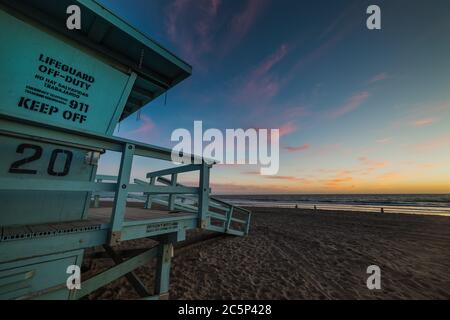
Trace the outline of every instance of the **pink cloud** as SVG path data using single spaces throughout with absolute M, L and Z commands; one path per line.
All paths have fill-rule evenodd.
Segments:
M 356 94 L 350 97 L 345 104 L 336 109 L 330 113 L 330 117 L 337 118 L 351 112 L 355 110 L 368 99 L 370 95 L 369 92 L 365 91 Z
M 271 55 L 259 66 L 254 71 L 252 77 L 255 78 L 257 77 L 266 75 L 274 66 L 284 58 L 287 53 L 288 53 L 289 49 L 288 45 L 284 44 L 278 48 L 276 52 L 275 52 Z
M 285 147 L 284 149 L 288 151 L 289 152 L 299 152 L 308 150 L 311 147 L 310 144 L 304 144 L 304 145 L 293 147 Z
M 358 181 L 359 181 L 358 177 L 362 176 L 366 176 L 373 173 L 377 172 L 387 167 L 389 163 L 386 161 L 369 159 L 368 157 L 361 157 L 357 160 L 360 162 L 360 165 L 349 169 L 342 169 L 332 170 L 322 169 L 318 171 L 322 174 L 330 174 L 331 176 L 321 181 L 325 187 L 332 189 L 349 188 L 354 188 Z M 399 177 L 393 172 L 389 172 L 378 177 L 378 178 L 389 179 L 393 179 Z
M 344 19 L 339 19 L 331 29 L 327 31 L 323 38 L 327 37 L 319 46 L 300 58 L 296 63 L 293 63 L 288 72 L 281 75 L 277 75 L 272 72 L 273 68 L 283 60 L 283 58 L 298 46 L 294 43 L 288 45 L 284 44 L 260 64 L 245 80 L 238 83 L 239 87 L 237 94 L 233 95 L 234 103 L 251 105 L 256 117 L 269 108 L 271 99 L 278 94 L 282 87 L 289 83 L 293 78 L 298 76 L 300 70 L 326 55 L 329 51 L 342 41 L 347 34 L 352 30 L 355 24 Z M 300 114 L 304 115 L 305 110 L 304 106 L 300 108 L 287 111 L 287 114 L 292 113 L 295 117 Z M 328 37 L 328 34 L 337 29 L 336 32 Z M 282 113 L 280 119 L 285 119 Z M 350 12 L 347 10 L 344 16 Z M 257 106 L 252 105 L 257 102 Z M 244 81 L 244 86 L 241 85 Z
M 442 163 L 420 163 L 422 164 L 417 164 L 417 167 L 421 169 L 431 170 L 434 169 L 440 168 L 444 166 Z
M 332 154 L 335 154 L 343 151 L 344 149 L 341 144 L 328 144 L 330 145 L 325 145 L 320 147 L 316 149 L 315 153 L 320 156 L 324 156 Z
M 428 108 L 434 112 L 444 112 L 450 109 L 450 101 L 444 101 L 431 108 Z
M 365 167 L 363 171 L 363 172 L 368 173 L 370 173 L 377 170 L 382 169 L 388 166 L 389 163 L 386 161 L 382 161 L 372 160 L 366 157 L 361 157 L 358 159 Z
M 274 67 L 286 56 L 289 50 L 289 45 L 283 44 L 273 53 L 269 56 L 248 75 L 245 79 L 245 85 L 239 90 L 234 99 L 239 103 L 246 103 L 255 101 L 259 101 L 260 104 L 275 96 L 280 87 L 278 80 L 271 72 Z
M 342 177 L 340 178 L 334 178 L 327 181 L 326 180 L 326 184 L 330 186 L 333 185 L 339 185 L 337 184 L 347 183 L 353 181 L 353 178 L 351 177 Z
M 307 107 L 303 106 L 300 106 L 296 107 L 289 107 L 283 111 L 283 117 L 287 119 L 291 119 L 294 118 L 307 116 L 311 114 L 310 110 Z
M 189 2 L 189 0 L 175 0 L 169 8 L 169 13 L 167 17 L 166 26 L 167 32 L 173 41 L 177 41 L 177 20 L 178 18 Z
M 231 28 L 234 33 L 246 34 L 254 23 L 264 6 L 264 1 L 258 0 L 248 0 L 246 5 L 243 11 L 233 17 Z
M 299 71 L 304 68 L 310 65 L 324 56 L 332 49 L 338 45 L 353 29 L 355 26 L 353 20 L 345 19 L 341 19 L 345 16 L 352 10 L 345 12 L 329 26 L 319 38 L 322 39 L 328 37 L 328 38 L 321 43 L 318 47 L 314 49 L 306 55 L 302 57 L 294 64 L 286 78 L 284 82 L 289 82 L 293 77 L 297 76 Z M 331 34 L 330 38 L 327 36 Z
M 166 19 L 166 31 L 170 38 L 173 42 L 183 44 L 182 41 L 187 41 L 187 39 L 179 39 L 183 37 L 182 36 L 179 30 L 178 26 L 178 22 L 187 11 L 191 4 L 191 0 L 176 0 L 170 5 L 169 5 L 167 10 L 168 12 Z
M 385 72 L 378 74 L 373 77 L 369 80 L 369 84 L 371 84 L 385 80 L 389 78 L 389 75 Z
M 420 153 L 436 151 L 443 148 L 448 148 L 450 145 L 450 136 L 439 136 L 424 142 L 419 143 L 414 145 L 413 148 L 414 148 L 416 152 L 420 152 Z
M 290 187 L 284 185 L 274 184 L 254 184 L 232 183 L 212 183 L 211 186 L 214 194 L 257 194 L 280 193 L 290 192 Z
M 228 35 L 223 42 L 222 51 L 221 49 L 222 55 L 226 55 L 228 53 L 242 41 L 247 35 L 260 16 L 262 14 L 269 3 L 269 0 L 247 0 L 245 6 L 244 4 L 243 10 L 236 14 L 231 18 L 231 22 Z
M 425 119 L 420 119 L 413 122 L 411 124 L 416 127 L 421 127 L 430 125 L 436 122 L 438 120 L 434 118 L 423 118 Z
M 233 98 L 234 102 L 240 104 L 251 104 L 258 103 L 257 107 L 252 107 L 257 116 L 264 110 L 269 108 L 270 100 L 279 93 L 282 87 L 291 81 L 294 77 L 298 76 L 300 69 L 316 61 L 325 55 L 335 46 L 340 42 L 351 29 L 352 25 L 346 23 L 338 32 L 325 41 L 318 47 L 307 54 L 291 66 L 290 71 L 282 75 L 277 75 L 272 72 L 275 66 L 279 64 L 297 45 L 293 44 L 283 44 L 273 53 L 269 56 L 256 68 L 252 71 L 248 77 L 244 78 L 244 87 L 240 81 L 238 84 L 239 88 Z M 281 114 L 281 119 L 291 116 L 295 117 L 306 114 L 306 108 L 300 107 L 291 109 L 286 111 L 285 115 Z
M 326 179 L 320 182 L 324 183 L 325 187 L 332 189 L 339 189 L 344 187 L 348 187 L 349 184 L 353 184 L 354 180 L 352 176 L 350 175 L 344 175 L 341 173 L 332 178 Z
M 392 140 L 392 138 L 388 137 L 390 138 L 386 138 L 378 139 L 375 141 L 380 144 L 386 144 L 391 142 Z
M 254 170 L 256 171 L 246 171 L 242 172 L 242 174 L 249 175 L 260 175 L 260 171 Z
M 307 183 L 307 180 L 302 178 L 294 177 L 296 176 L 265 176 L 266 179 L 276 180 L 280 180 L 294 182 L 298 182 Z
M 329 51 L 342 41 L 354 27 L 355 23 L 341 17 L 334 23 L 332 28 L 327 29 L 322 38 L 324 39 L 317 47 L 304 55 L 295 63 L 291 64 L 289 71 L 282 74 L 275 74 L 273 70 L 282 60 L 298 46 L 296 43 L 284 44 L 268 57 L 246 77 L 237 82 L 237 94 L 231 94 L 233 103 L 239 105 L 244 105 L 251 108 L 250 112 L 252 117 L 258 117 L 264 112 L 270 112 L 271 99 L 277 95 L 285 85 L 289 83 L 293 78 L 298 76 L 300 70 L 326 55 Z M 294 117 L 305 115 L 305 109 L 303 106 L 286 111 L 285 115 L 282 113 L 276 115 L 279 120 L 287 120 L 291 115 Z M 346 11 L 343 16 L 348 15 L 353 9 Z M 248 1 L 249 4 L 253 1 Z
M 324 31 L 319 37 L 320 45 L 300 58 L 290 69 L 286 76 L 282 80 L 282 85 L 290 82 L 293 78 L 298 76 L 300 71 L 304 68 L 309 66 L 326 55 L 342 41 L 357 25 L 354 19 L 346 19 L 355 9 L 357 7 L 354 5 L 349 8 L 340 14 L 338 18 L 333 21 Z
M 273 176 L 263 176 L 263 178 L 271 180 L 280 180 L 294 182 L 310 183 L 311 182 L 304 178 L 300 178 L 293 176 L 288 176 L 277 175 Z M 261 175 L 259 171 L 245 171 L 247 172 L 242 172 L 242 174 L 251 175 Z
M 393 180 L 398 179 L 402 177 L 400 173 L 396 172 L 388 172 L 378 177 L 379 179 L 384 180 Z
M 348 7 L 338 15 L 336 15 L 336 17 L 330 24 L 322 33 L 319 37 L 319 39 L 325 38 L 325 37 L 334 32 L 340 28 L 342 28 L 342 25 L 348 24 L 352 20 L 350 16 L 352 16 L 350 15 L 356 11 L 354 10 L 359 10 L 358 3 L 354 3 Z
M 292 122 L 289 122 L 285 123 L 278 128 L 279 132 L 279 137 L 281 138 L 285 136 L 289 135 L 297 131 L 298 128 L 296 124 L 291 121 Z M 251 128 L 254 129 L 259 133 L 262 128 L 260 127 L 255 126 Z M 270 131 L 268 131 L 268 140 L 270 143 L 271 138 Z M 275 129 L 277 128 L 272 128 Z
M 221 0 L 176 0 L 168 6 L 166 20 L 166 31 L 171 41 L 179 46 L 185 59 L 198 66 L 201 60 L 201 56 L 212 51 L 216 26 L 214 23 L 219 11 Z
M 280 137 L 282 137 L 290 134 L 296 131 L 297 130 L 297 126 L 292 122 L 289 122 L 283 125 L 279 128 Z
M 398 129 L 406 126 L 409 127 L 422 127 L 430 125 L 440 121 L 441 119 L 446 118 L 450 109 L 450 99 L 449 101 L 445 101 L 425 103 L 419 104 L 412 107 L 408 108 L 408 114 L 403 117 L 393 121 L 390 125 L 391 128 Z
M 323 43 L 321 45 L 299 60 L 297 62 L 292 69 L 291 73 L 297 73 L 301 69 L 319 59 L 327 53 L 337 44 L 342 40 L 344 34 L 341 31 L 331 38 Z
M 141 115 L 141 119 L 142 123 L 138 128 L 130 132 L 129 131 L 129 135 L 134 136 L 138 136 L 147 135 L 151 133 L 156 127 L 156 126 L 150 117 L 149 117 L 145 115 Z

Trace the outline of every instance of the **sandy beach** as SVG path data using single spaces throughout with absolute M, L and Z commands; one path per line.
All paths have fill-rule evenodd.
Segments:
M 250 208 L 254 213 L 249 237 L 241 238 L 228 236 L 216 238 L 176 250 L 171 272 L 170 299 L 450 299 L 450 217 L 319 211 L 297 209 Z M 139 297 L 126 279 L 122 278 L 90 295 L 89 299 L 134 299 Z M 366 282 L 368 275 L 366 271 L 369 265 L 378 265 L 381 269 L 381 291 L 371 291 L 367 289 Z M 85 277 L 113 264 L 109 259 L 91 259 L 85 258 Z M 137 274 L 148 287 L 152 288 L 154 268 L 150 265 L 138 269 Z M 123 244 L 122 248 L 140 248 L 155 245 L 153 240 L 141 240 Z M 203 233 L 197 231 L 190 233 L 189 238 L 194 239 Z

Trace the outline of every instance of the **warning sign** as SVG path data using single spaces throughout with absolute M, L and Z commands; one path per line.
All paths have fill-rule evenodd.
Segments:
M 45 123 L 50 123 L 65 127 L 70 127 L 95 132 L 110 133 L 116 124 L 113 119 L 124 106 L 125 100 L 123 96 L 130 79 L 130 75 L 123 73 L 97 57 L 84 51 L 74 44 L 64 41 L 55 35 L 37 28 L 2 11 L 0 11 L 0 29 L 14 28 L 14 33 L 1 33 L 0 42 L 9 44 L 0 53 L 0 64 L 2 72 L 0 76 L 0 93 L 2 97 L 0 112 Z

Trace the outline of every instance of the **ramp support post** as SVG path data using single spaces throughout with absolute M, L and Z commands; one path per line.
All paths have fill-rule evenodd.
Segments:
M 146 209 L 150 209 L 152 208 L 152 204 L 153 196 L 149 193 L 147 193 L 146 196 L 147 196 L 146 201 L 144 205 L 145 210 Z M 156 182 L 156 177 L 151 177 L 150 180 L 150 186 L 154 186 Z
M 123 148 L 121 161 L 119 175 L 117 183 L 117 188 L 112 215 L 111 226 L 110 245 L 115 245 L 121 242 L 121 232 L 125 214 L 131 171 L 135 147 L 132 144 L 126 143 Z
M 208 227 L 208 216 L 210 196 L 209 180 L 210 176 L 210 166 L 203 160 L 200 170 L 200 179 L 199 188 L 198 201 L 198 205 L 199 213 L 198 211 L 199 219 L 199 228 L 204 229 Z
M 225 230 L 226 232 L 229 231 L 230 227 L 233 214 L 234 209 L 234 205 L 233 207 L 232 205 L 227 213 L 227 218 L 225 219 L 227 219 L 225 223 L 226 224 L 225 226 Z
M 169 197 L 169 205 L 168 207 L 169 211 L 174 211 L 175 207 L 175 203 L 176 195 L 174 194 L 170 194 Z M 171 186 L 176 187 L 177 185 L 177 179 L 178 175 L 176 174 L 172 174 L 171 177 Z
M 163 236 L 158 239 L 160 242 L 158 246 L 157 257 L 157 261 L 155 279 L 155 290 L 154 294 L 158 296 L 161 299 L 169 299 L 169 288 L 170 276 L 171 260 L 173 256 L 173 243 L 171 240 L 170 235 L 166 235 L 168 236 Z
M 95 193 L 94 200 L 94 208 L 99 208 L 100 206 L 100 195 L 98 192 L 96 195 Z M 97 183 L 101 183 L 102 181 L 102 179 L 97 179 Z

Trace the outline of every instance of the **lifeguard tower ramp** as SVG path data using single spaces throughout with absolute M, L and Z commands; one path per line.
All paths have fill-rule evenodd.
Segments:
M 125 275 L 144 299 L 167 298 L 169 290 L 169 272 L 174 243 L 185 240 L 186 230 L 198 228 L 241 236 L 249 232 L 250 212 L 210 197 L 209 175 L 212 164 L 191 155 L 191 163 L 156 172 L 148 172 L 147 181 L 137 180 L 130 182 L 134 155 L 171 162 L 171 150 L 111 136 L 117 124 L 189 76 L 191 67 L 94 1 L 88 0 L 68 1 L 0 0 L 0 39 L 2 46 L 0 53 L 0 141 L 1 145 L 0 174 L 0 299 L 78 299 Z M 85 249 L 102 245 L 115 261 L 115 266 L 89 279 L 82 279 L 80 287 L 70 290 L 66 283 L 75 265 L 80 267 Z M 122 242 L 141 238 L 157 239 L 159 245 L 124 261 L 113 248 Z M 118 177 L 97 176 L 98 159 L 107 150 L 122 153 Z M 153 293 L 146 289 L 131 271 L 157 258 L 156 281 Z M 66 29 L 67 7 L 73 3 L 81 8 L 81 30 Z M 198 185 L 188 187 L 178 183 L 179 174 L 199 171 Z M 113 197 L 113 205 L 109 208 L 99 206 L 100 195 L 106 193 Z M 127 201 L 131 198 L 142 200 L 142 208 L 127 207 Z

